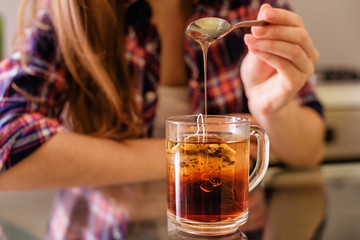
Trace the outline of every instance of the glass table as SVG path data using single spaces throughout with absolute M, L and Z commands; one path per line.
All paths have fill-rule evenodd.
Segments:
M 263 182 L 249 194 L 249 220 L 236 233 L 222 237 L 198 237 L 179 232 L 174 225 L 167 221 L 166 210 L 166 181 L 148 182 L 123 186 L 112 186 L 105 189 L 92 190 L 102 192 L 102 198 L 115 208 L 107 208 L 106 218 L 116 217 L 117 208 L 126 213 L 129 221 L 126 238 L 131 240 L 194 239 L 242 239 L 255 240 L 259 239 L 270 240 L 297 240 L 336 240 L 340 239 L 351 240 L 360 239 L 360 166 L 360 162 L 347 162 L 322 164 L 318 169 L 304 170 L 294 170 L 276 166 L 270 167 Z M 54 202 L 59 201 L 59 191 L 52 190 L 44 191 L 10 192 L 0 193 L 0 240 L 62 239 L 56 238 L 56 234 L 49 238 L 48 230 L 54 220 L 53 216 Z M 60 231 L 76 227 L 78 232 L 82 231 L 80 223 L 88 221 L 86 211 L 95 207 L 88 200 L 86 208 L 79 200 L 79 210 L 73 215 L 72 219 L 66 219 L 57 223 Z M 113 227 L 104 239 L 120 239 Z M 85 236 L 78 235 L 70 237 L 66 239 L 90 239 Z M 102 214 L 102 208 L 97 211 Z

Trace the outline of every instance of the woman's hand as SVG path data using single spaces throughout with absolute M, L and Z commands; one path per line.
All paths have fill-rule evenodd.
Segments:
M 284 9 L 273 8 L 268 4 L 263 4 L 260 9 L 257 19 L 268 21 L 270 25 L 259 27 L 252 27 L 252 34 L 247 34 L 244 39 L 249 51 L 242 63 L 241 73 L 250 112 L 262 128 L 267 132 L 270 139 L 272 150 L 277 158 L 289 166 L 298 167 L 314 167 L 322 160 L 324 149 L 323 139 L 324 131 L 324 122 L 320 115 L 310 107 L 300 105 L 293 100 L 297 93 L 314 72 L 315 65 L 319 59 L 319 55 L 300 17 L 294 13 Z
M 312 40 L 305 29 L 301 18 L 294 13 L 287 10 L 272 8 L 268 3 L 261 6 L 257 19 L 266 21 L 271 24 L 264 27 L 252 27 L 252 34 L 247 34 L 244 39 L 249 51 L 242 64 L 241 69 L 241 73 L 246 93 L 249 100 L 249 107 L 251 112 L 255 117 L 275 113 L 291 101 L 296 94 L 310 77 L 314 72 L 314 66 L 319 59 L 319 55 L 313 44 Z

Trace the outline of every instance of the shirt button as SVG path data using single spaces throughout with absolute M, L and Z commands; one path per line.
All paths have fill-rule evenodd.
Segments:
M 156 95 L 154 91 L 149 91 L 145 93 L 145 98 L 147 102 L 151 102 L 155 100 L 156 99 Z
M 135 101 L 138 103 L 142 103 L 143 99 L 143 98 L 140 94 L 136 94 L 135 97 Z
M 193 80 L 191 81 L 190 82 L 190 86 L 193 88 L 197 88 L 199 84 L 198 83 L 197 81 Z

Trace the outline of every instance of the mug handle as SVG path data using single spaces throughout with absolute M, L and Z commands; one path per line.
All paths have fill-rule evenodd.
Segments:
M 250 135 L 254 135 L 256 137 L 257 141 L 257 158 L 255 166 L 249 178 L 249 192 L 255 188 L 261 181 L 264 177 L 268 167 L 269 163 L 269 145 L 270 145 L 268 136 L 264 129 L 254 125 L 251 125 L 251 130 Z

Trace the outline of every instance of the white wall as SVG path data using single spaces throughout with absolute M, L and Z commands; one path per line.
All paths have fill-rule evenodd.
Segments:
M 7 56 L 11 51 L 11 45 L 12 37 L 16 31 L 16 25 L 17 9 L 19 4 L 21 0 L 0 0 L 0 16 L 2 19 L 3 24 L 2 41 L 2 47 L 1 45 L 3 56 Z
M 355 0 L 289 0 L 295 12 L 302 16 L 306 26 L 312 37 L 316 46 L 319 51 L 321 56 L 319 65 L 332 65 L 330 66 L 348 65 L 355 66 L 360 68 L 360 14 L 358 14 L 360 7 L 360 0 Z M 3 54 L 6 55 L 10 53 L 11 47 L 11 38 L 16 29 L 16 12 L 20 0 L 0 0 L 0 14 L 3 18 L 4 23 L 3 44 Z
M 312 37 L 316 47 L 320 53 L 320 58 L 319 65 L 324 65 L 339 66 L 348 65 L 360 68 L 360 16 L 359 12 L 360 6 L 360 0 L 289 0 L 290 3 L 294 11 L 301 15 L 308 31 Z

